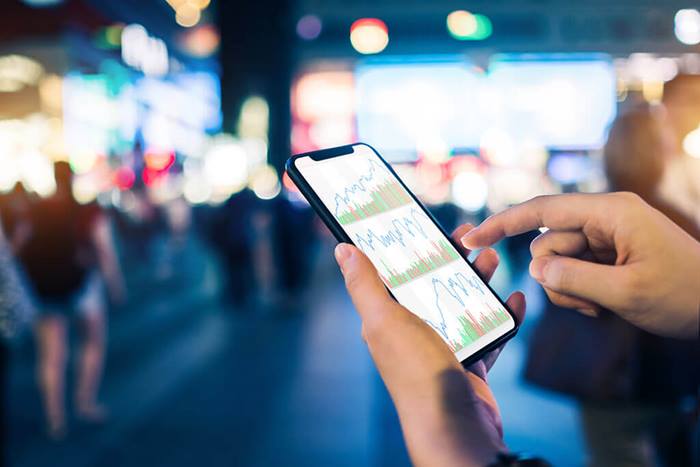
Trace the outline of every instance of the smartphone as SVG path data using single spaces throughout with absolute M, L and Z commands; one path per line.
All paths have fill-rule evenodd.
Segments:
M 410 191 L 385 160 L 370 145 L 360 143 L 292 156 L 285 165 L 290 177 L 333 234 L 339 241 L 354 244 L 368 256 L 395 300 L 422 319 L 439 334 L 463 364 L 469 365 L 516 334 L 518 326 L 513 314 L 471 265 L 466 257 L 417 198 Z

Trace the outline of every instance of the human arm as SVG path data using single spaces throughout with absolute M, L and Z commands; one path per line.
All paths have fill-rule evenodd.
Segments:
M 667 218 L 636 195 L 625 192 L 605 194 L 575 194 L 538 197 L 492 216 L 462 238 L 463 245 L 472 248 L 489 246 L 503 238 L 543 227 L 549 229 L 533 241 L 531 248 L 533 259 L 530 265 L 531 275 L 541 284 L 552 301 L 561 306 L 575 308 L 589 315 L 595 315 L 599 307 L 610 309 L 634 325 L 658 335 L 682 338 L 697 338 L 700 331 L 700 244 Z
M 475 366 L 474 371 L 465 371 L 443 340 L 422 320 L 392 299 L 371 263 L 361 251 L 351 245 L 341 244 L 336 250 L 336 257 L 343 273 L 348 291 L 362 320 L 362 333 L 375 363 L 397 409 L 408 449 L 413 463 L 420 466 L 487 465 L 495 461 L 498 453 L 505 451 L 500 425 L 500 418 L 494 398 L 485 380 L 486 365 L 482 363 Z M 487 249 L 476 259 L 475 265 L 485 279 L 489 279 L 499 263 L 495 251 Z M 509 298 L 508 305 L 522 321 L 525 308 L 524 296 L 517 292 Z M 455 232 L 459 238 L 468 227 Z M 488 359 L 488 366 L 494 362 Z

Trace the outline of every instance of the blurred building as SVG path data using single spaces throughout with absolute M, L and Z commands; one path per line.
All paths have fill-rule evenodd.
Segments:
M 504 3 L 476 2 L 467 12 L 459 2 L 332 2 L 302 1 L 296 7 L 296 71 L 292 95 L 292 146 L 294 153 L 361 139 L 372 144 L 398 164 L 409 163 L 402 169 L 408 181 L 429 203 L 452 201 L 469 211 L 500 208 L 540 193 L 577 190 L 596 191 L 604 188 L 599 155 L 610 125 L 617 112 L 640 101 L 660 102 L 664 84 L 679 73 L 700 73 L 700 57 L 697 53 L 697 10 L 683 10 L 683 2 L 587 2 L 571 5 L 566 2 L 511 1 Z M 469 183 L 452 183 L 456 177 Z
M 52 189 L 47 162 L 68 158 L 77 174 L 75 192 L 80 199 L 120 205 L 122 196 L 135 182 L 151 185 L 154 199 L 163 201 L 183 195 L 192 203 L 220 202 L 248 185 L 264 199 L 278 195 L 282 165 L 290 153 L 365 140 L 396 163 L 411 185 L 431 204 L 454 202 L 469 212 L 496 209 L 539 193 L 604 188 L 599 153 L 615 113 L 639 101 L 659 102 L 665 83 L 679 73 L 700 73 L 697 37 L 698 12 L 679 2 L 587 2 L 573 6 L 563 2 L 510 1 L 503 3 L 476 2 L 467 12 L 458 2 L 264 1 L 243 3 L 196 1 L 119 2 L 14 0 L 6 5 L 0 47 L 0 85 L 3 89 L 0 124 L 4 144 L 15 148 L 1 157 L 0 189 L 7 190 L 21 179 L 33 192 L 46 193 Z M 688 143 L 694 156 L 700 154 L 695 136 Z

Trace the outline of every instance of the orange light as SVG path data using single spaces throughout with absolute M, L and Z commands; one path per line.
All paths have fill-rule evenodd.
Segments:
M 219 46 L 220 42 L 220 37 L 216 28 L 211 25 L 203 25 L 186 34 L 182 39 L 182 44 L 183 48 L 192 55 L 198 57 L 207 57 L 213 54 Z
M 201 17 L 201 10 L 195 6 L 188 3 L 184 3 L 176 8 L 176 21 L 180 26 L 185 27 L 191 27 L 196 25 L 200 21 Z
M 375 18 L 364 18 L 355 21 L 351 26 L 350 31 L 350 40 L 353 47 L 356 51 L 362 54 L 375 54 L 384 50 L 387 46 L 389 42 L 388 28 L 382 20 Z
M 210 4 L 210 0 L 187 0 L 189 1 L 187 2 L 192 4 L 201 10 L 202 10 L 206 9 L 209 5 Z
M 468 37 L 473 35 L 478 30 L 478 24 L 474 15 L 464 10 L 457 10 L 459 11 L 454 11 L 447 16 L 447 27 L 450 34 L 458 38 Z
M 489 18 L 481 14 L 473 14 L 464 10 L 459 10 L 451 12 L 447 17 L 447 28 L 450 35 L 456 39 L 461 40 L 484 40 L 491 36 L 492 32 L 492 24 Z
M 163 171 L 169 169 L 175 161 L 175 155 L 171 152 L 163 152 L 157 151 L 147 150 L 144 156 L 144 161 L 148 169 L 156 171 Z

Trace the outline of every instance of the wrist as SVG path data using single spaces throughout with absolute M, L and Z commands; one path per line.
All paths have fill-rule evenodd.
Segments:
M 412 460 L 417 465 L 441 466 L 446 465 L 487 465 L 497 458 L 498 454 L 507 451 L 502 439 L 500 418 L 495 400 L 487 384 L 477 376 L 460 370 L 447 370 L 437 377 L 438 387 L 430 391 L 430 395 L 397 405 Z
M 479 376 L 471 372 L 467 372 L 466 375 L 472 387 L 478 403 L 482 403 L 486 411 L 486 415 L 492 420 L 491 424 L 496 430 L 501 440 L 503 436 L 502 421 L 499 408 L 496 399 L 487 382 Z

